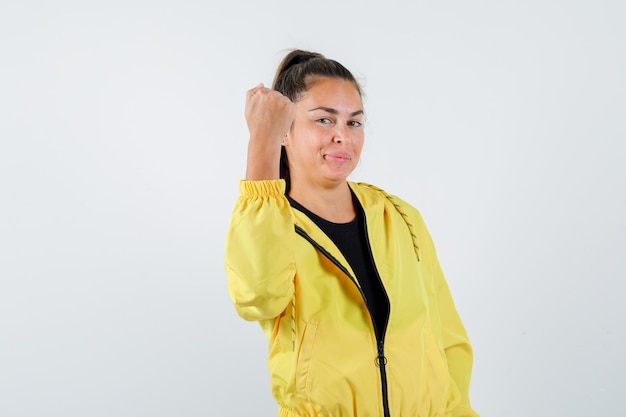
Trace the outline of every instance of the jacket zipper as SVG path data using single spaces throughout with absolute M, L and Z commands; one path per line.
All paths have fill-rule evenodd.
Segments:
M 381 334 L 377 326 L 365 296 L 360 286 L 357 281 L 343 265 L 331 254 L 323 247 L 314 240 L 300 227 L 295 224 L 295 231 L 309 242 L 343 272 L 356 286 L 364 301 L 369 313 L 377 340 L 377 350 L 376 365 L 380 368 L 383 407 L 384 417 L 390 417 L 388 399 L 388 392 L 386 370 L 386 366 L 387 360 L 384 354 L 384 335 L 386 331 L 386 325 Z M 368 238 L 367 245 L 369 255 L 373 261 L 373 256 Z M 378 279 L 380 281 L 383 288 L 381 279 L 376 268 L 374 268 Z M 365 236 L 367 239 L 367 229 L 365 225 Z
M 387 360 L 384 354 L 384 339 L 389 319 L 390 312 L 388 310 L 387 319 L 383 326 L 382 333 L 377 330 L 371 311 L 370 312 L 370 316 L 371 316 L 378 342 L 378 352 L 377 363 L 379 367 L 381 376 L 381 384 L 383 405 L 384 417 L 390 417 L 388 398 L 388 391 L 386 371 L 386 366 Z M 375 264 L 372 250 L 369 239 L 365 214 L 363 209 L 361 207 L 364 235 L 369 256 L 374 267 L 374 271 L 385 296 L 388 299 L 385 288 L 383 284 Z M 387 304 L 390 306 L 389 299 Z

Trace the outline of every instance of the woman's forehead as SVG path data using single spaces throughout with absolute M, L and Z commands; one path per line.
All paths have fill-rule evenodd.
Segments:
M 298 101 L 302 106 L 312 106 L 308 110 L 313 108 L 348 109 L 352 112 L 362 110 L 362 102 L 360 94 L 356 86 L 351 81 L 335 78 L 325 78 L 317 80 L 313 84 L 308 85 L 308 89 L 303 93 Z

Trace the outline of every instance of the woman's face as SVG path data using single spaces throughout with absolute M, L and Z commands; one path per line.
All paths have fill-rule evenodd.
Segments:
M 296 103 L 296 116 L 292 126 L 284 141 L 289 163 L 292 187 L 304 182 L 310 185 L 318 185 L 329 187 L 345 181 L 348 176 L 354 169 L 359 161 L 364 139 L 363 122 L 364 114 L 360 94 L 353 83 L 342 79 L 332 78 L 320 78 L 309 81 L 310 87 Z

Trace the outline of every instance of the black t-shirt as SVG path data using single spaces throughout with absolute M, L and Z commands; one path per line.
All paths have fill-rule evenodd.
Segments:
M 346 223 L 334 223 L 324 219 L 307 209 L 292 198 L 287 196 L 291 206 L 305 213 L 336 245 L 348 262 L 355 274 L 372 317 L 379 341 L 383 336 L 388 321 L 390 306 L 388 298 L 374 264 L 370 251 L 368 238 L 366 234 L 365 216 L 362 207 L 353 194 L 357 215 L 353 221 Z

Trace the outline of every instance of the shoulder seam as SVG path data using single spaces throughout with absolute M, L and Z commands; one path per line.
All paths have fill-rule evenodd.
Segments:
M 356 184 L 363 187 L 368 188 L 377 192 L 385 198 L 390 201 L 398 213 L 400 214 L 408 228 L 412 239 L 414 249 L 418 262 L 420 262 L 419 246 L 413 224 L 409 220 L 409 216 L 402 210 L 402 206 L 395 200 L 393 196 L 389 194 L 380 188 L 364 182 L 357 182 Z

